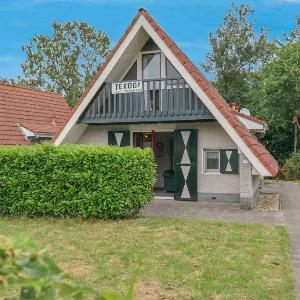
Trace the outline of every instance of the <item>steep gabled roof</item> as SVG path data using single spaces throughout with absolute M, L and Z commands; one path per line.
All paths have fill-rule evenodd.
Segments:
M 0 84 L 0 145 L 10 145 L 31 144 L 26 139 L 22 132 L 21 127 L 25 128 L 33 132 L 39 132 L 54 135 L 62 124 L 66 116 L 71 110 L 65 100 L 61 95 L 53 93 L 40 91 L 35 90 L 19 86 L 7 84 Z
M 224 99 L 191 61 L 150 15 L 147 11 L 141 8 L 127 29 L 106 60 L 101 66 L 86 90 L 81 97 L 71 113 L 69 115 L 64 124 L 55 137 L 57 141 L 64 129 L 67 125 L 71 126 L 70 121 L 99 78 L 118 51 L 140 18 L 143 16 L 151 28 L 161 40 L 166 48 L 167 47 L 176 58 L 179 63 L 191 77 L 194 83 L 192 88 L 197 85 L 199 91 L 200 97 L 212 112 L 216 118 L 245 154 L 257 170 L 260 169 L 260 174 L 267 176 L 275 176 L 278 171 L 278 166 L 277 162 L 264 146 L 251 133 L 238 119 Z M 149 26 L 144 24 L 145 27 Z M 77 120 L 71 120 L 74 122 Z

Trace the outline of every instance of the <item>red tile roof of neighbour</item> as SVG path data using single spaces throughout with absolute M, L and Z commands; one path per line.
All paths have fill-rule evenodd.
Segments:
M 40 133 L 55 134 L 60 126 L 61 126 L 66 116 L 71 110 L 63 97 L 59 94 L 35 90 L 19 86 L 0 83 L 0 145 L 31 144 L 25 138 L 18 125 L 26 128 L 35 133 Z
M 65 123 L 56 134 L 55 138 L 57 138 L 59 134 L 63 129 L 73 114 L 77 109 L 96 81 L 119 48 L 129 33 L 140 16 L 143 15 L 165 44 L 173 53 L 192 77 L 214 105 L 222 114 L 250 149 L 252 152 L 272 175 L 275 176 L 278 171 L 278 163 L 268 151 L 257 139 L 238 119 L 232 111 L 229 105 L 200 71 L 182 51 L 176 44 L 164 31 L 145 9 L 141 8 L 136 15 L 129 26 L 104 63 L 100 67 L 98 71 L 70 114 L 69 115 Z

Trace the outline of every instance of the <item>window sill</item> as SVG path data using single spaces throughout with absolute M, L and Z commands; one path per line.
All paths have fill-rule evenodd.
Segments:
M 202 172 L 202 174 L 207 175 L 223 175 L 221 173 L 216 171 L 217 172 L 204 172 L 206 171 Z

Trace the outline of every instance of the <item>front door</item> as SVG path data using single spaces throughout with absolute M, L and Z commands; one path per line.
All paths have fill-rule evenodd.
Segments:
M 185 129 L 183 130 L 175 130 L 174 140 L 175 160 L 175 191 L 174 198 L 178 200 L 188 200 L 197 201 L 197 136 L 197 129 Z

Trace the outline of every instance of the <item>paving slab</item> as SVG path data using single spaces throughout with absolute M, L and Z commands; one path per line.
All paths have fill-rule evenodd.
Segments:
M 218 220 L 248 223 L 265 223 L 274 225 L 279 224 L 284 224 L 283 215 L 283 211 L 275 212 L 267 212 L 248 210 L 241 210 L 238 203 L 210 202 L 201 201 L 197 202 L 182 201 L 178 201 L 167 199 L 163 199 L 159 198 L 154 200 L 153 202 L 145 206 L 142 211 L 142 215 L 147 216 L 162 216 L 175 217 L 192 218 L 212 220 Z
M 280 182 L 280 196 L 282 201 L 283 207 L 283 212 L 284 222 L 288 228 L 291 242 L 292 254 L 292 262 L 294 270 L 295 282 L 297 299 L 300 299 L 300 185 L 296 183 L 292 182 Z

